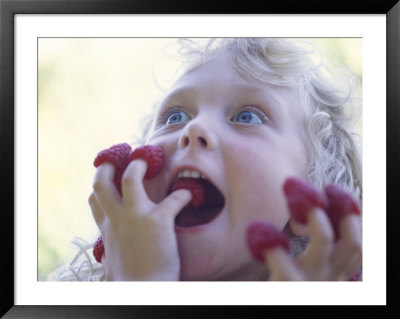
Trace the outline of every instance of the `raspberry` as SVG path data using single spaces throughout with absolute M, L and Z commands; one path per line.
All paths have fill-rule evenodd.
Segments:
M 129 144 L 124 143 L 114 145 L 107 149 L 100 151 L 96 157 L 94 161 L 94 166 L 97 167 L 104 163 L 104 162 L 108 162 L 114 165 L 116 169 L 114 177 L 114 183 L 118 190 L 120 194 L 122 194 L 121 189 L 121 178 L 126 168 L 129 163 L 129 156 L 131 152 L 131 148 Z
M 163 165 L 164 155 L 162 148 L 158 146 L 145 145 L 136 149 L 130 154 L 129 158 L 129 162 L 139 158 L 145 160 L 147 163 L 148 167 L 146 172 L 145 179 L 150 179 L 156 176 L 161 170 Z
M 307 220 L 307 215 L 313 208 L 318 207 L 325 209 L 328 204 L 328 200 L 323 192 L 320 192 L 316 189 L 310 184 L 306 182 L 296 178 L 288 178 L 285 182 L 283 188 L 284 192 L 286 196 L 289 209 L 292 216 L 296 221 L 302 224 L 306 224 Z
M 332 223 L 335 234 L 335 238 L 338 239 L 339 237 L 339 224 L 341 219 L 346 216 L 352 213 L 360 216 L 361 212 L 360 207 L 355 199 L 349 194 L 338 186 L 334 184 L 331 184 L 325 187 L 325 192 L 329 200 L 329 204 L 326 211 L 328 216 Z
M 265 250 L 277 247 L 281 247 L 288 251 L 289 249 L 289 242 L 287 237 L 272 224 L 268 222 L 264 221 L 260 221 L 256 220 L 249 224 L 247 231 L 247 244 L 250 251 L 254 258 L 260 262 L 264 262 L 265 258 L 264 254 Z
M 114 183 L 118 190 L 120 195 L 122 195 L 121 186 L 121 178 L 126 168 L 133 159 L 141 158 L 147 162 L 148 166 L 145 178 L 150 179 L 154 177 L 158 174 L 162 167 L 164 155 L 161 147 L 157 146 L 146 145 L 138 148 L 133 151 L 127 143 L 115 144 L 109 148 L 99 152 L 94 161 L 94 166 L 97 167 L 103 163 L 108 162 L 114 165 L 116 169 L 114 177 Z
M 94 245 L 93 251 L 93 255 L 95 258 L 97 262 L 101 263 L 102 256 L 104 253 L 104 246 L 103 241 L 101 236 L 100 235 Z
M 362 274 L 361 270 L 359 270 L 355 272 L 347 281 L 361 281 L 362 279 Z
M 188 189 L 192 194 L 192 199 L 190 203 L 192 207 L 196 209 L 197 208 L 204 204 L 205 200 L 206 194 L 205 184 L 203 180 L 199 179 L 189 178 L 180 178 L 173 186 L 172 191 L 174 191 L 180 189 Z

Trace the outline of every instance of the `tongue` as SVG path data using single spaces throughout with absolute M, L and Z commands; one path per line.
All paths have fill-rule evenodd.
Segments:
M 224 199 L 222 195 L 210 182 L 201 179 L 187 178 L 180 178 L 174 185 L 172 189 L 173 191 L 179 189 L 187 189 L 191 191 L 192 195 L 192 200 L 178 215 L 175 221 L 176 225 L 183 227 L 190 227 L 207 223 L 214 219 L 219 213 L 224 205 Z
M 185 207 L 178 215 L 175 220 L 175 225 L 182 227 L 191 227 L 208 223 L 212 220 L 217 216 L 221 209 L 216 207 L 214 208 L 209 208 L 205 207 L 197 209 L 194 209 L 190 207 Z

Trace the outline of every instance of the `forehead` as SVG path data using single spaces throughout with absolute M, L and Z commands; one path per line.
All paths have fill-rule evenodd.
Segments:
M 206 96 L 211 99 L 238 99 L 252 97 L 256 100 L 261 100 L 267 102 L 270 107 L 281 108 L 281 111 L 300 113 L 304 114 L 304 107 L 300 107 L 298 90 L 292 87 L 284 86 L 277 86 L 257 79 L 244 72 L 240 72 L 234 67 L 232 62 L 223 57 L 217 57 L 190 70 L 182 75 L 174 84 L 164 100 L 194 98 L 199 95 Z M 296 110 L 291 109 L 296 108 Z
M 212 85 L 217 82 L 220 87 L 222 83 L 232 86 L 246 86 L 250 88 L 259 85 L 261 87 L 262 83 L 243 74 L 238 72 L 236 68 L 234 68 L 232 62 L 227 60 L 227 58 L 220 56 L 221 57 L 216 57 L 202 64 L 191 69 L 182 75 L 173 85 L 173 89 L 177 89 L 190 83 L 204 86 L 207 85 Z
M 198 110 L 204 106 L 208 109 L 225 111 L 236 110 L 236 107 L 249 106 L 249 105 L 257 107 L 271 119 L 272 123 L 271 129 L 274 126 L 278 132 L 289 131 L 294 132 L 298 135 L 303 135 L 305 121 L 308 116 L 305 104 L 300 97 L 299 90 L 294 87 L 272 85 L 244 74 L 244 72 L 238 72 L 232 64 L 223 59 L 214 59 L 192 69 L 185 73 L 176 81 L 167 94 L 158 106 L 156 112 L 155 121 L 152 123 L 157 123 L 164 115 L 166 111 L 176 106 L 183 107 L 193 110 L 194 115 Z

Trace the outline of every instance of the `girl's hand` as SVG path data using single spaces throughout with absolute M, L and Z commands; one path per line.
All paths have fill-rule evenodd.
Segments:
M 319 191 L 307 182 L 296 178 L 287 178 L 283 187 L 291 216 L 290 225 L 295 232 L 308 234 L 310 241 L 309 246 L 299 258 L 291 257 L 288 252 L 289 248 L 288 238 L 278 229 L 268 222 L 256 221 L 249 225 L 247 233 L 248 246 L 255 259 L 268 265 L 270 272 L 270 280 L 277 281 L 336 281 L 349 280 L 361 267 L 362 256 L 360 207 L 355 199 L 348 193 L 335 184 L 331 184 L 325 187 L 323 191 Z
M 288 252 L 280 247 L 271 248 L 264 252 L 265 260 L 268 260 L 268 266 L 270 270 L 270 281 L 347 281 L 361 266 L 362 256 L 361 233 L 361 226 L 360 217 L 353 214 L 350 214 L 342 218 L 339 223 L 339 231 L 340 237 L 335 242 L 333 228 L 327 215 L 322 209 L 316 208 L 311 211 L 308 215 L 308 226 L 310 230 L 310 242 L 309 246 L 302 256 L 297 259 L 289 256 Z
M 179 280 L 180 264 L 174 227 L 174 218 L 179 212 L 191 199 L 191 193 L 187 190 L 179 190 L 172 193 L 159 204 L 155 204 L 148 198 L 142 182 L 148 165 L 145 161 L 138 159 L 131 162 L 122 176 L 122 199 L 113 183 L 114 166 L 108 163 L 101 164 L 97 169 L 93 185 L 93 192 L 88 199 L 95 220 L 101 232 L 105 249 L 105 253 L 102 258 L 102 263 L 108 280 L 119 281 L 140 281 L 144 280 L 169 281 Z

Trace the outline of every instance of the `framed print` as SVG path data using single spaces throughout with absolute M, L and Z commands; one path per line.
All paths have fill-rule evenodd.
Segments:
M 399 313 L 396 298 L 397 277 L 392 272 L 398 268 L 395 228 L 397 224 L 394 182 L 397 177 L 399 122 L 399 90 L 400 4 L 396 1 L 348 1 L 345 6 L 333 1 L 292 1 L 270 5 L 247 3 L 246 7 L 236 4 L 228 6 L 212 2 L 191 3 L 180 1 L 64 1 L 38 1 L 0 0 L 1 38 L 0 128 L 3 193 L 2 226 L 2 289 L 1 315 L 7 318 L 74 317 L 93 318 L 195 316 L 222 315 L 233 306 L 235 313 L 257 310 L 265 313 L 307 315 L 329 310 L 338 315 L 357 316 L 364 310 L 384 318 Z M 336 58 L 351 59 L 352 67 L 358 69 L 358 80 L 361 84 L 362 116 L 358 129 L 362 138 L 362 266 L 362 281 L 352 282 L 290 280 L 259 282 L 247 278 L 240 281 L 214 281 L 189 279 L 184 282 L 162 281 L 105 281 L 101 266 L 97 276 L 91 263 L 89 282 L 81 281 L 82 268 L 66 267 L 72 279 L 54 279 L 54 269 L 72 259 L 86 257 L 98 235 L 105 208 L 89 198 L 96 169 L 93 160 L 98 151 L 125 139 L 132 134 L 134 139 L 149 127 L 145 105 L 163 105 L 153 128 L 169 131 L 195 116 L 194 106 L 186 107 L 184 94 L 177 90 L 165 100 L 154 92 L 167 83 L 179 64 L 166 64 L 161 54 L 169 55 L 170 39 L 245 38 L 304 38 L 335 49 Z M 247 138 L 257 133 L 260 125 L 284 118 L 275 105 L 291 105 L 271 89 L 266 108 L 249 106 L 237 108 L 232 98 L 225 115 Z M 198 178 L 208 179 L 206 187 L 192 181 L 190 185 L 213 193 L 212 205 L 224 207 L 224 195 L 211 183 L 212 177 L 199 174 Z M 191 71 L 222 85 L 228 77 L 226 72 L 199 71 L 194 67 Z M 219 102 L 228 90 L 213 94 L 215 87 L 207 87 L 204 101 Z M 189 228 L 200 219 L 187 213 L 178 226 Z M 212 137 L 196 139 L 203 146 L 211 146 Z M 71 233 L 67 228 L 87 239 L 75 238 L 68 247 Z M 187 75 L 184 82 L 198 85 L 201 81 Z M 181 148 L 191 140 L 179 138 Z M 190 164 L 178 175 L 184 178 Z M 171 193 L 177 177 L 166 190 Z M 163 135 L 155 135 L 155 141 L 162 141 Z M 211 124 L 219 117 L 208 116 Z M 277 147 L 275 151 L 277 159 L 282 151 Z M 155 200 L 161 195 L 150 192 Z M 285 165 L 276 161 L 270 166 Z M 239 182 L 247 182 L 244 174 Z M 293 142 L 292 151 L 299 145 Z

